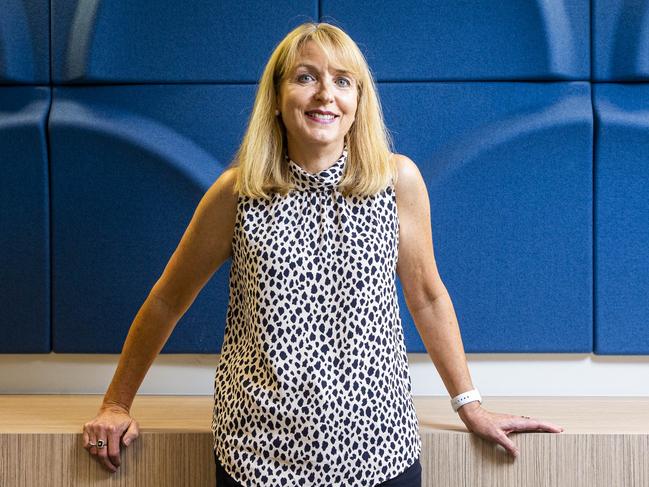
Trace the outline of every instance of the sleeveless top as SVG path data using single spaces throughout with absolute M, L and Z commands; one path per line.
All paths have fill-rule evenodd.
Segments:
M 411 394 L 411 381 L 395 285 L 399 224 L 393 183 L 378 194 L 366 197 L 344 196 L 336 190 L 347 161 L 347 146 L 339 159 L 328 168 L 313 175 L 285 156 L 295 188 L 284 195 L 274 193 L 271 201 L 239 195 L 233 240 L 225 334 L 214 382 L 214 404 L 212 426 L 214 452 L 228 474 L 243 486 L 375 486 L 399 475 L 417 460 L 422 449 L 419 425 Z

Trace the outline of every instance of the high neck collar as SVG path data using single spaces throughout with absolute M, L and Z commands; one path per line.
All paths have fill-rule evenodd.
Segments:
M 311 173 L 307 171 L 288 157 L 288 154 L 285 154 L 285 159 L 288 163 L 291 175 L 296 187 L 300 189 L 321 188 L 335 189 L 342 177 L 348 153 L 346 144 L 341 155 L 330 167 L 315 173 Z

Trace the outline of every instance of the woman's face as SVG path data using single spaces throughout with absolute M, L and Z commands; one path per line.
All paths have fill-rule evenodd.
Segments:
M 308 41 L 300 53 L 292 70 L 281 85 L 278 102 L 282 120 L 285 126 L 289 145 L 302 147 L 312 145 L 330 145 L 340 147 L 344 144 L 344 137 L 354 122 L 357 105 L 357 90 L 356 81 L 348 74 L 336 71 L 333 67 L 328 65 L 324 52 L 312 41 Z M 332 112 L 334 118 L 318 119 L 310 112 L 315 111 Z M 304 64 L 311 66 L 300 66 Z

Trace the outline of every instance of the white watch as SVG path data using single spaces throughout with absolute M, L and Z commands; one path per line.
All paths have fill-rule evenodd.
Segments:
M 482 398 L 477 388 L 472 390 L 464 392 L 458 395 L 451 399 L 451 404 L 455 413 L 461 407 L 465 404 L 476 401 L 482 402 Z

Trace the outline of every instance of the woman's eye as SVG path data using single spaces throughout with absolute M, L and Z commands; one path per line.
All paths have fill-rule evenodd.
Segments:
M 342 81 L 345 83 L 340 86 L 348 87 L 351 86 L 351 82 L 349 79 L 345 78 L 339 78 L 338 81 Z M 310 74 L 306 73 L 305 73 L 298 75 L 298 81 L 302 81 L 305 77 L 312 78 L 313 78 Z

